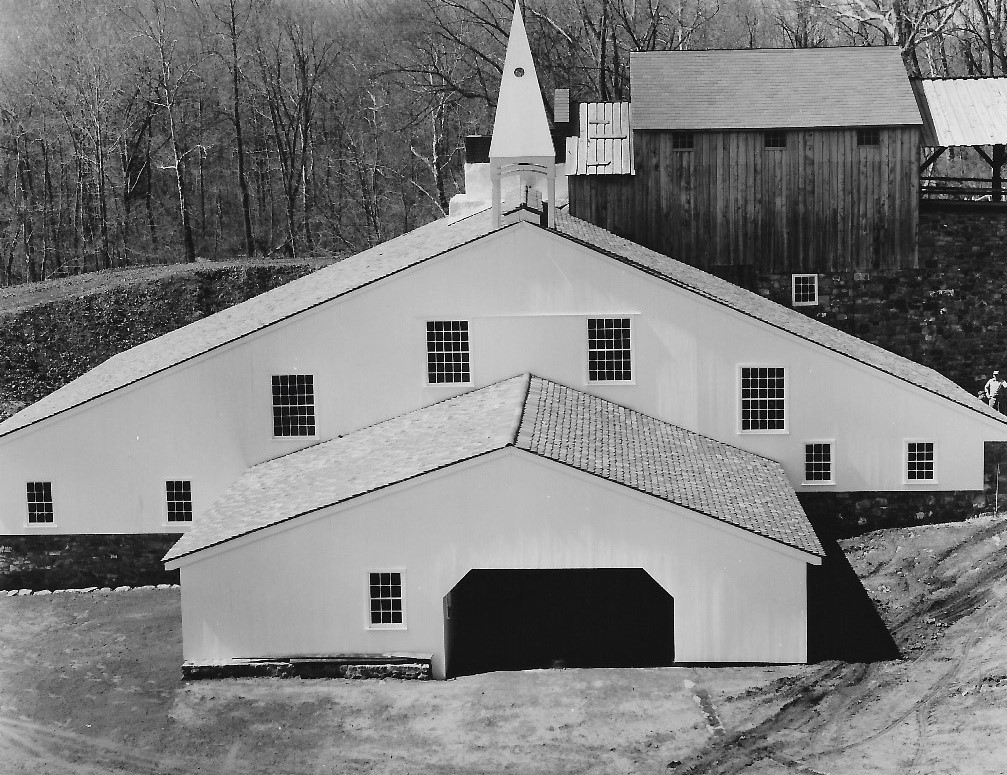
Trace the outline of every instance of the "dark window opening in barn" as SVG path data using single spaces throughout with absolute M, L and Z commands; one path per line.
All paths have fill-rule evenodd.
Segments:
M 880 133 L 878 129 L 874 128 L 875 129 L 857 129 L 857 146 L 878 146 L 880 143 Z
M 402 628 L 404 624 L 404 613 L 401 571 L 369 572 L 369 627 L 374 628 Z
M 809 306 L 818 304 L 818 274 L 794 274 L 792 277 L 792 306 Z
M 192 507 L 191 482 L 187 480 L 166 480 L 167 516 L 167 522 L 192 522 Z
M 832 455 L 832 442 L 814 442 L 805 444 L 805 483 L 833 483 Z
M 589 381 L 628 381 L 632 379 L 630 318 L 611 319 L 607 318 L 592 318 L 587 320 L 588 328 L 588 371 Z
M 454 383 L 467 383 L 471 381 L 470 370 L 469 331 L 467 321 L 428 321 L 427 325 L 427 367 L 429 384 Z
M 779 131 L 772 131 L 764 133 L 764 147 L 768 149 L 782 149 L 786 148 L 787 142 L 787 136 L 785 132 Z
M 674 661 L 674 600 L 644 569 L 617 569 L 471 570 L 444 599 L 446 658 L 447 677 L 495 671 L 561 667 L 646 667 L 671 665 Z
M 935 444 L 931 442 L 907 442 L 907 481 L 935 481 Z
M 27 508 L 29 524 L 54 523 L 54 514 L 51 482 L 27 482 Z
M 673 150 L 692 150 L 694 147 L 694 134 L 691 132 L 673 132 L 671 140 Z
M 785 370 L 781 367 L 743 367 L 741 378 L 741 431 L 782 431 L 786 429 L 785 420 Z
M 316 426 L 314 400 L 313 375 L 273 375 L 272 382 L 273 433 L 277 437 L 315 436 Z

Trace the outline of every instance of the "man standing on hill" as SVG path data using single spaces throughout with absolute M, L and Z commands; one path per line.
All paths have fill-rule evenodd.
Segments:
M 1001 380 L 999 370 L 994 370 L 991 378 L 986 384 L 982 392 L 990 407 L 1004 414 L 1005 402 L 1007 399 L 1007 382 Z

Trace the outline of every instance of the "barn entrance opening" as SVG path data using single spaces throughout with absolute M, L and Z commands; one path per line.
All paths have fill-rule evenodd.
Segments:
M 549 569 L 541 570 L 472 570 L 444 597 L 447 677 L 494 671 L 558 667 L 642 667 L 671 665 L 674 661 L 674 599 L 643 569 Z

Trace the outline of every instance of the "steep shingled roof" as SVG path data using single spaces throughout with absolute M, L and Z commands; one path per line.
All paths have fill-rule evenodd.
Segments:
M 495 232 L 489 211 L 481 211 L 460 220 L 440 219 L 221 312 L 195 322 L 119 354 L 1 423 L 0 437 L 117 390 L 341 296 Z M 858 361 L 1005 424 L 1007 419 L 942 375 L 933 370 L 833 328 L 709 274 L 620 237 L 560 210 L 557 214 L 556 233 L 739 312 Z M 502 228 L 540 228 L 525 222 L 523 227 L 513 223 Z
M 169 551 L 164 561 L 174 560 L 233 539 L 505 447 L 516 447 L 821 557 L 824 552 L 780 464 L 588 394 L 530 375 L 523 374 L 252 467 L 245 472 Z
M 633 130 L 706 130 L 921 125 L 922 121 L 898 47 L 871 47 L 637 52 L 630 55 Z

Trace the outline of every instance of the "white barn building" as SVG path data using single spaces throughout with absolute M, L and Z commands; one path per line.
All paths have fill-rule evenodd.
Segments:
M 185 532 L 165 560 L 181 573 L 184 657 L 192 662 L 305 655 L 427 653 L 436 675 L 538 663 L 801 662 L 807 659 L 807 566 L 821 563 L 822 549 L 795 495 L 802 491 L 982 490 L 983 442 L 1007 439 L 1006 419 L 938 373 L 577 219 L 555 206 L 554 164 L 542 145 L 549 129 L 518 10 L 507 55 L 488 174 L 493 201 L 426 226 L 121 354 L 0 424 L 0 534 Z M 522 202 L 508 213 L 499 196 L 517 191 Z M 548 627 L 560 611 L 577 612 L 563 627 Z M 598 646 L 592 653 L 574 653 L 585 640 Z

